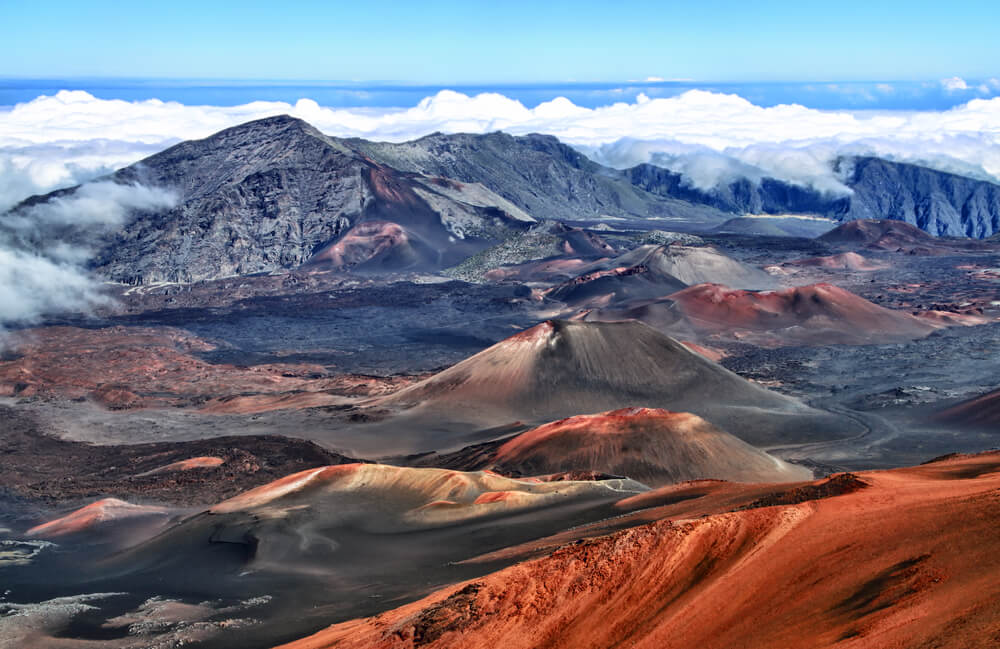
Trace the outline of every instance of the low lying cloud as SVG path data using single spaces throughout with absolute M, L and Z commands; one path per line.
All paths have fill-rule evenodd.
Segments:
M 942 87 L 949 92 L 956 92 L 969 90 L 969 85 L 963 78 L 955 76 L 957 77 L 952 77 L 941 80 Z
M 50 142 L 20 146 L 0 146 L 0 213 L 10 209 L 18 202 L 32 195 L 47 193 L 54 189 L 77 185 L 106 175 L 137 160 L 157 152 L 176 141 L 170 139 L 154 143 L 147 143 L 98 139 L 93 140 Z M 0 132 L 3 128 L 4 113 L 0 111 Z
M 770 176 L 832 192 L 846 191 L 828 164 L 840 154 L 871 154 L 1000 181 L 1000 98 L 976 99 L 946 111 L 823 111 L 796 105 L 758 106 L 737 95 L 692 90 L 674 97 L 651 99 L 641 94 L 636 100 L 587 109 L 560 97 L 531 108 L 498 93 L 485 93 L 474 96 L 443 90 L 408 109 L 327 108 L 307 98 L 294 102 L 254 102 L 238 106 L 189 106 L 174 102 L 102 100 L 81 91 L 64 91 L 18 105 L 0 115 L 0 209 L 35 193 L 93 178 L 115 168 L 135 161 L 180 140 L 205 137 L 221 129 L 254 119 L 285 113 L 300 117 L 330 135 L 396 141 L 412 139 L 435 131 L 479 133 L 500 130 L 515 134 L 550 133 L 605 163 L 619 167 L 651 161 L 681 172 L 693 186 L 705 188 L 732 178 Z M 943 80 L 942 87 L 974 95 L 978 91 L 960 78 Z
M 100 293 L 99 284 L 76 265 L 64 262 L 57 262 L 40 255 L 18 250 L 0 249 L 0 328 L 4 324 L 25 324 L 37 321 L 42 315 L 68 311 L 75 312 L 86 311 L 98 305 L 106 303 L 107 298 Z
M 122 226 L 132 211 L 159 211 L 175 206 L 178 198 L 170 191 L 138 185 L 121 185 L 110 182 L 99 182 L 84 185 L 70 195 L 21 209 L 0 217 L 0 330 L 5 325 L 30 324 L 49 314 L 67 311 L 84 312 L 107 302 L 100 280 L 86 271 L 86 264 L 93 254 L 92 246 L 98 237 L 110 229 Z
M 620 169 L 648 161 L 680 172 L 691 186 L 705 189 L 736 179 L 773 177 L 835 194 L 848 191 L 829 163 L 840 155 L 876 155 L 1000 182 L 1000 97 L 974 100 L 945 111 L 823 111 L 798 105 L 758 106 L 738 95 L 692 90 L 674 97 L 653 99 L 641 94 L 635 100 L 586 109 L 560 97 L 531 108 L 498 93 L 471 96 L 444 90 L 407 109 L 331 109 L 306 98 L 293 103 L 255 102 L 239 106 L 190 106 L 175 102 L 103 100 L 81 91 L 64 91 L 0 111 L 0 213 L 31 195 L 93 180 L 182 140 L 199 138 L 250 120 L 281 114 L 299 116 L 329 135 L 404 142 L 436 131 L 480 133 L 501 130 L 514 134 L 543 133 L 554 135 L 603 163 Z M 121 225 L 130 211 L 167 209 L 177 200 L 168 191 L 92 181 L 72 196 L 0 217 L 0 324 L 30 322 L 51 311 L 87 309 L 103 301 L 99 283 L 85 271 L 92 235 Z M 974 86 L 954 77 L 937 86 L 943 91 L 969 95 L 1000 90 L 1000 80 L 991 79 Z M 892 94 L 892 85 L 875 90 Z

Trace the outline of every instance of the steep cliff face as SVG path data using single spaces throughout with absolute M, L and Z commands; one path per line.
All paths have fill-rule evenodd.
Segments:
M 1000 185 L 934 170 L 916 165 L 892 162 L 877 158 L 867 157 L 841 160 L 838 164 L 847 184 L 854 192 L 843 219 L 890 219 L 904 221 L 935 235 L 964 236 L 975 238 L 986 238 L 1000 231 Z
M 762 178 L 759 183 L 743 178 L 706 190 L 699 189 L 691 185 L 682 174 L 649 164 L 641 164 L 624 172 L 633 184 L 653 194 L 673 197 L 695 203 L 703 203 L 723 211 L 736 214 L 839 214 L 849 208 L 849 198 L 823 194 L 807 187 L 798 186 L 772 178 Z
M 843 221 L 861 219 L 888 219 L 904 221 L 934 235 L 960 236 L 986 238 L 1000 231 L 1000 185 L 919 166 L 871 157 L 856 157 L 838 159 L 833 165 L 852 195 L 832 195 L 767 177 L 756 183 L 745 178 L 707 190 L 698 189 L 687 183 L 681 174 L 648 164 L 639 165 L 625 172 L 634 185 L 651 193 L 708 205 L 724 211 L 740 214 L 769 214 L 796 213 L 817 214 Z
M 94 259 L 95 270 L 115 280 L 136 284 L 158 281 L 186 281 L 271 271 L 303 264 L 323 244 L 345 233 L 375 196 L 365 179 L 365 162 L 303 122 L 287 117 L 277 117 L 228 129 L 206 139 L 182 143 L 113 174 L 116 182 L 137 183 L 173 189 L 181 197 L 178 206 L 164 213 L 138 213 L 131 224 L 112 235 Z

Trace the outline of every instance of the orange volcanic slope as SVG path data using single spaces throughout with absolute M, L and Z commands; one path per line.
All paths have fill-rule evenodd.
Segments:
M 688 288 L 669 296 L 695 330 L 703 334 L 758 334 L 772 335 L 779 340 L 785 338 L 800 342 L 812 341 L 822 344 L 840 343 L 853 344 L 909 340 L 926 336 L 937 328 L 934 324 L 905 313 L 878 306 L 846 290 L 829 284 L 823 283 L 774 291 L 752 292 L 731 289 L 717 284 L 704 284 Z
M 304 524 L 326 523 L 329 528 L 350 518 L 356 528 L 402 531 L 489 517 L 510 511 L 542 507 L 568 500 L 608 499 L 609 494 L 628 492 L 635 494 L 645 491 L 646 487 L 628 480 L 553 482 L 511 479 L 488 472 L 464 472 L 432 468 L 413 468 L 376 464 L 344 464 L 303 471 L 240 494 L 211 508 L 211 514 L 250 513 L 261 519 L 278 513 L 292 525 L 292 512 L 309 511 Z
M 422 600 L 375 617 L 338 624 L 305 639 L 285 645 L 285 649 L 495 648 L 507 649 L 633 647 L 637 649 L 702 649 L 941 648 L 996 647 L 1000 641 L 1000 541 L 995 529 L 1000 512 L 1000 453 L 949 459 L 914 468 L 860 474 L 863 488 L 818 500 L 763 506 L 688 519 L 662 520 L 590 541 L 566 546 L 541 559 L 522 563 L 473 581 L 446 588 Z M 664 506 L 662 516 L 697 508 L 695 501 Z M 638 497 L 648 501 L 656 492 Z
M 45 538 L 53 538 L 90 531 L 103 524 L 114 523 L 130 519 L 157 517 L 165 517 L 169 511 L 160 507 L 136 505 L 114 498 L 105 498 L 70 513 L 62 517 L 34 527 L 26 531 L 29 536 Z
M 656 486 L 701 478 L 714 478 L 745 482 L 780 482 L 812 478 L 811 470 L 789 464 L 770 456 L 690 413 L 678 413 L 660 409 L 631 408 L 592 415 L 576 416 L 550 423 L 518 435 L 498 448 L 492 459 L 491 467 L 500 472 L 515 472 L 522 475 L 538 475 L 569 471 L 595 471 L 625 476 L 651 486 Z
M 937 414 L 936 418 L 943 421 L 971 427 L 1000 430 L 1000 389 L 998 389 L 955 405 Z
M 199 456 L 171 463 L 140 474 L 137 476 L 147 476 L 180 471 L 189 471 L 193 470 L 218 467 L 224 463 L 224 459 L 219 457 L 209 456 Z

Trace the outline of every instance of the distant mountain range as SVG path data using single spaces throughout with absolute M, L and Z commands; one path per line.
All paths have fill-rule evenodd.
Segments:
M 558 220 L 581 224 L 605 221 L 631 227 L 706 231 L 743 214 L 813 214 L 840 220 L 883 218 L 905 221 L 933 234 L 985 238 L 1000 232 L 1000 185 L 879 158 L 843 158 L 835 163 L 852 195 L 836 197 L 775 179 L 741 180 L 705 192 L 689 186 L 680 174 L 647 164 L 623 171 L 602 166 L 551 136 L 437 134 L 399 144 L 327 137 L 302 120 L 281 116 L 245 123 L 201 140 L 184 142 L 116 172 L 104 180 L 169 188 L 180 197 L 170 210 L 133 212 L 125 226 L 105 232 L 80 232 L 73 235 L 94 252 L 91 268 L 112 280 L 136 284 L 164 281 L 192 281 L 273 271 L 307 265 L 360 271 L 405 270 L 436 271 L 453 265 L 543 221 Z M 76 187 L 26 200 L 11 211 L 20 213 L 58 197 L 72 197 Z
M 652 193 L 711 206 L 723 211 L 738 214 L 814 214 L 842 221 L 861 219 L 887 219 L 903 221 L 916 226 L 933 235 L 984 238 L 1000 232 L 1000 185 L 911 164 L 895 162 L 873 157 L 839 158 L 833 165 L 853 194 L 837 196 L 771 178 L 764 178 L 759 183 L 743 179 L 705 191 L 691 187 L 680 174 L 646 163 L 626 171 L 633 184 Z

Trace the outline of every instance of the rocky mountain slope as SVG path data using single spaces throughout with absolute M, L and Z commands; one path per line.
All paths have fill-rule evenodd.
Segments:
M 183 142 L 104 178 L 123 186 L 141 185 L 168 191 L 178 199 L 172 207 L 131 207 L 122 223 L 111 222 L 95 229 L 70 222 L 34 235 L 36 245 L 81 251 L 92 269 L 111 280 L 132 284 L 195 281 L 278 271 L 303 266 L 373 272 L 409 270 L 440 271 L 521 234 L 540 221 L 555 219 L 579 223 L 612 218 L 644 229 L 655 223 L 669 229 L 713 229 L 736 213 L 808 213 L 839 220 L 885 218 L 908 222 L 932 234 L 986 238 L 1000 230 L 1000 185 L 914 166 L 872 158 L 841 159 L 836 166 L 853 194 L 837 197 L 765 177 L 760 183 L 744 179 L 705 192 L 689 186 L 679 174 L 646 164 L 624 171 L 604 167 L 551 136 L 436 134 L 401 144 L 330 138 L 299 119 L 281 115 L 233 127 L 202 140 Z M 39 207 L 86 196 L 71 188 L 23 201 L 6 224 L 15 229 Z
M 399 144 L 347 139 L 346 144 L 382 163 L 404 171 L 451 178 L 463 182 L 479 183 L 540 219 L 591 220 L 607 216 L 632 219 L 656 217 L 672 220 L 689 228 L 693 225 L 718 224 L 725 220 L 725 215 L 714 207 L 680 197 L 652 193 L 633 183 L 625 173 L 599 164 L 552 136 L 535 134 L 517 137 L 499 132 L 484 135 L 436 133 L 414 141 Z
M 323 265 L 359 266 L 368 263 L 376 268 L 433 270 L 451 265 L 502 239 L 508 231 L 527 228 L 535 219 L 483 187 L 397 171 L 369 159 L 335 139 L 327 137 L 301 120 L 281 115 L 232 127 L 203 140 L 184 142 L 116 172 L 108 178 L 118 184 L 138 184 L 170 190 L 178 196 L 177 206 L 163 211 L 133 211 L 124 225 L 96 235 L 91 228 L 67 234 L 68 244 L 96 249 L 90 265 L 109 279 L 135 284 L 169 281 L 193 281 L 293 268 L 314 260 Z M 22 212 L 57 197 L 73 196 L 74 189 L 28 200 L 14 211 Z M 350 238 L 349 251 L 330 251 L 343 238 Z

